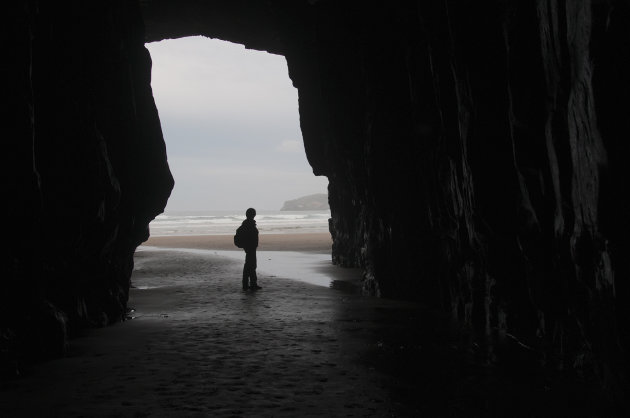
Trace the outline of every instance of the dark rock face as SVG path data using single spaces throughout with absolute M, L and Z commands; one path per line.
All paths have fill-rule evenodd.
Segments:
M 411 298 L 448 313 L 475 336 L 490 361 L 499 358 L 511 343 L 528 349 L 545 368 L 585 374 L 622 394 L 629 337 L 628 205 L 623 198 L 628 189 L 629 125 L 630 7 L 623 0 L 562 2 L 556 0 L 477 2 L 466 1 L 366 2 L 297 1 L 171 2 L 160 0 L 143 2 L 147 41 L 199 33 L 286 55 L 291 79 L 299 92 L 300 116 L 307 156 L 315 174 L 328 176 L 335 263 L 365 268 L 365 290 L 382 296 Z M 8 311 L 1 316 L 5 322 L 20 295 L 32 295 L 33 282 L 40 291 L 32 303 L 48 301 L 71 321 L 106 314 L 110 319 L 122 315 L 133 250 L 146 236 L 146 225 L 163 207 L 172 185 L 149 84 L 150 59 L 142 46 L 139 12 L 125 2 L 103 6 L 18 8 L 10 33 L 15 45 L 5 80 L 16 80 L 9 87 L 11 139 L 8 168 L 15 181 L 5 183 L 16 228 L 10 235 L 17 245 L 5 260 Z M 11 319 L 2 329 L 13 329 Z
M 4 218 L 8 225 L 7 241 L 10 249 L 3 253 L 2 290 L 0 294 L 0 353 L 11 351 L 58 354 L 64 351 L 66 335 L 78 327 L 90 324 L 101 325 L 121 320 L 125 314 L 134 249 L 148 237 L 148 222 L 164 208 L 173 183 L 167 164 L 161 129 L 150 86 L 151 61 L 144 44 L 141 15 L 137 4 L 122 2 L 19 2 L 10 8 L 11 20 L 4 38 L 9 44 L 8 56 L 1 70 L 7 94 L 3 94 L 4 137 L 9 149 L 3 154 Z
M 327 54 L 319 53 L 320 68 L 328 69 L 323 95 L 331 128 L 324 173 L 329 176 L 336 247 L 335 259 L 344 264 L 355 262 L 366 268 L 366 287 L 385 296 L 411 296 L 437 308 L 448 310 L 489 342 L 501 344 L 508 335 L 533 348 L 550 368 L 593 370 L 606 381 L 615 367 L 624 367 L 623 354 L 626 345 L 628 292 L 622 283 L 627 275 L 624 238 L 629 228 L 618 195 L 624 193 L 628 176 L 619 163 L 630 154 L 622 138 L 626 117 L 613 122 L 608 111 L 618 114 L 629 106 L 617 95 L 629 88 L 622 76 L 628 65 L 627 35 L 619 34 L 621 21 L 628 23 L 627 6 L 621 4 L 540 2 L 518 3 L 423 2 L 361 17 L 359 28 L 346 26 L 326 35 L 349 42 Z M 322 18 L 339 19 L 338 11 L 332 12 Z M 412 193 L 417 197 L 411 206 L 405 197 Z M 397 25 L 382 25 L 384 19 Z

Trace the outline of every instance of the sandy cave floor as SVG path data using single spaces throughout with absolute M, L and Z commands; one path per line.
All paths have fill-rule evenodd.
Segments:
M 358 272 L 330 269 L 331 286 L 312 285 L 277 273 L 270 275 L 259 269 L 260 292 L 242 292 L 240 278 L 242 263 L 232 258 L 215 254 L 150 248 L 137 252 L 129 306 L 134 308 L 134 319 L 107 328 L 88 330 L 84 335 L 74 339 L 67 357 L 30 366 L 21 378 L 4 384 L 0 391 L 2 417 L 315 417 L 532 416 L 550 406 L 565 409 L 564 398 L 542 381 L 520 382 L 495 369 L 473 362 L 450 335 L 447 321 L 416 304 L 362 296 L 358 292 Z M 587 410 L 568 408 L 579 415 Z

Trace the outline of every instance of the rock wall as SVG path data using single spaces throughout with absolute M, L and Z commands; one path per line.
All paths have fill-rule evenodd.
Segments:
M 448 313 L 473 334 L 488 361 L 501 361 L 504 355 L 524 355 L 550 370 L 564 370 L 625 391 L 625 351 L 628 346 L 628 266 L 625 260 L 628 207 L 618 199 L 628 187 L 624 159 L 628 158 L 626 105 L 628 58 L 628 6 L 622 1 L 565 2 L 553 0 L 492 2 L 436 1 L 374 3 L 315 1 L 284 8 L 281 1 L 263 12 L 245 16 L 241 24 L 249 29 L 241 32 L 195 22 L 197 32 L 286 55 L 292 81 L 299 91 L 300 117 L 307 156 L 316 174 L 328 176 L 334 263 L 365 268 L 364 290 L 382 296 L 414 299 Z M 269 44 L 254 40 L 257 26 Z M 231 15 L 223 8 L 217 15 Z
M 3 136 L 8 149 L 3 154 L 3 207 L 8 249 L 2 253 L 2 279 L 0 297 L 0 360 L 6 373 L 15 373 L 16 356 L 42 356 L 63 354 L 68 335 L 86 325 L 103 325 L 123 319 L 125 313 L 135 248 L 148 237 L 148 222 L 164 208 L 173 183 L 167 164 L 161 129 L 150 86 L 151 60 L 144 44 L 141 15 L 137 5 L 127 1 L 55 2 L 23 1 L 12 4 L 7 14 L 9 22 L 3 29 L 8 48 L 2 68 L 3 92 Z
M 303 52 L 286 54 L 295 84 L 299 87 L 303 134 L 315 171 L 328 176 L 334 242 L 332 259 L 340 264 L 365 267 L 365 290 L 382 296 L 410 298 L 447 312 L 473 331 L 489 361 L 496 361 L 514 346 L 549 369 L 587 376 L 619 390 L 625 390 L 626 350 L 628 346 L 628 264 L 625 259 L 628 205 L 620 202 L 629 178 L 623 160 L 628 157 L 627 72 L 630 61 L 628 3 L 541 0 L 534 2 L 467 2 L 455 1 L 397 2 L 372 8 L 319 1 L 313 8 L 310 63 L 295 62 Z M 312 100 L 320 109 L 314 116 L 303 103 Z

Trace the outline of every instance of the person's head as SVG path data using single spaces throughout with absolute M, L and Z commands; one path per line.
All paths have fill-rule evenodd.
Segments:
M 256 210 L 253 208 L 248 208 L 246 211 L 246 217 L 249 219 L 253 219 L 256 215 Z

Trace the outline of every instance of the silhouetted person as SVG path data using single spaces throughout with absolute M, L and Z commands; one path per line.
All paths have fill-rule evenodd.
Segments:
M 254 217 L 257 215 L 255 209 L 249 208 L 246 212 L 246 219 L 243 221 L 241 226 L 243 235 L 243 248 L 246 254 L 242 282 L 243 290 L 251 289 L 255 290 L 262 289 L 257 285 L 256 267 L 257 269 L 256 249 L 258 245 L 258 234 L 259 234 Z

